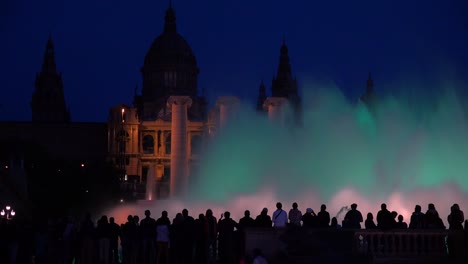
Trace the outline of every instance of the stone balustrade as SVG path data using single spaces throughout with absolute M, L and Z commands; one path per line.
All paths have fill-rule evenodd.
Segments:
M 353 263 L 468 263 L 468 241 L 463 231 L 456 232 L 447 230 L 397 230 L 384 232 L 380 230 L 353 230 L 343 229 L 339 230 L 323 229 L 255 229 L 246 230 L 245 239 L 245 252 L 252 252 L 254 248 L 260 248 L 267 258 L 273 263 L 330 263 L 346 262 Z

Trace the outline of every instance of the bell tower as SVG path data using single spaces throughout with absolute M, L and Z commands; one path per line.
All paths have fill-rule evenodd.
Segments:
M 64 98 L 62 75 L 56 70 L 54 46 L 50 35 L 46 45 L 41 72 L 36 75 L 35 88 L 33 94 L 31 103 L 32 115 L 32 121 L 42 123 L 65 123 L 70 121 L 70 114 L 65 102 L 65 96 Z

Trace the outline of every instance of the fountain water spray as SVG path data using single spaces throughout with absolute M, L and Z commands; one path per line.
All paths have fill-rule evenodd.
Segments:
M 324 202 L 332 215 L 336 212 L 339 217 L 348 204 L 356 203 L 364 216 L 369 212 L 376 214 L 384 201 L 389 209 L 403 215 L 408 222 L 415 205 L 419 204 L 425 209 L 428 203 L 434 203 L 444 221 L 453 203 L 459 203 L 463 209 L 468 203 L 468 124 L 462 104 L 457 96 L 452 93 L 447 93 L 435 102 L 424 103 L 412 102 L 408 104 L 406 98 L 390 97 L 381 97 L 372 109 L 361 103 L 349 103 L 337 89 L 327 87 L 303 96 L 303 124 L 299 127 L 271 123 L 264 115 L 260 115 L 246 106 L 240 107 L 236 119 L 225 124 L 223 129 L 211 141 L 201 160 L 199 172 L 188 196 L 182 200 L 158 203 L 157 211 L 168 210 L 172 217 L 184 207 L 191 209 L 192 214 L 204 213 L 208 207 L 218 211 L 230 210 L 234 219 L 239 219 L 248 208 L 254 217 L 264 206 L 272 211 L 277 201 L 282 201 L 284 210 L 295 201 L 304 212 L 306 207 L 319 208 Z M 145 208 L 133 208 L 137 213 L 142 214 Z

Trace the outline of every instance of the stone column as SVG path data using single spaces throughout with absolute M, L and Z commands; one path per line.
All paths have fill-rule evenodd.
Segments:
M 220 119 L 219 117 L 220 124 L 220 128 L 223 128 L 230 118 L 231 118 L 235 111 L 238 106 L 240 100 L 237 97 L 233 96 L 222 96 L 217 98 L 216 105 L 219 109 Z
M 187 116 L 187 109 L 191 106 L 192 102 L 191 98 L 187 96 L 170 96 L 167 105 L 172 108 L 171 133 L 171 156 L 170 195 L 171 197 L 183 195 L 187 192 L 188 184 L 188 171 L 187 130 L 188 117 Z
M 283 97 L 268 97 L 265 101 L 263 106 L 266 111 L 267 109 L 269 119 L 273 121 L 283 123 L 284 121 L 284 115 L 285 107 L 287 103 L 287 99 Z

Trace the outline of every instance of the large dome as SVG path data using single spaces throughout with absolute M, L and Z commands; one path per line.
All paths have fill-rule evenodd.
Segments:
M 174 11 L 170 5 L 166 12 L 164 30 L 162 34 L 155 39 L 146 55 L 142 69 L 143 84 L 142 97 L 144 103 L 156 103 L 158 108 L 165 105 L 167 97 L 173 95 L 180 95 L 197 96 L 197 78 L 199 70 L 197 66 L 196 59 L 191 48 L 187 42 L 176 30 L 176 19 Z
M 172 66 L 176 68 L 187 66 L 196 66 L 196 59 L 193 53 L 191 48 L 185 39 L 181 35 L 176 32 L 165 32 L 155 39 L 150 48 L 145 58 L 144 65 L 145 68 L 157 68 L 161 67 Z

